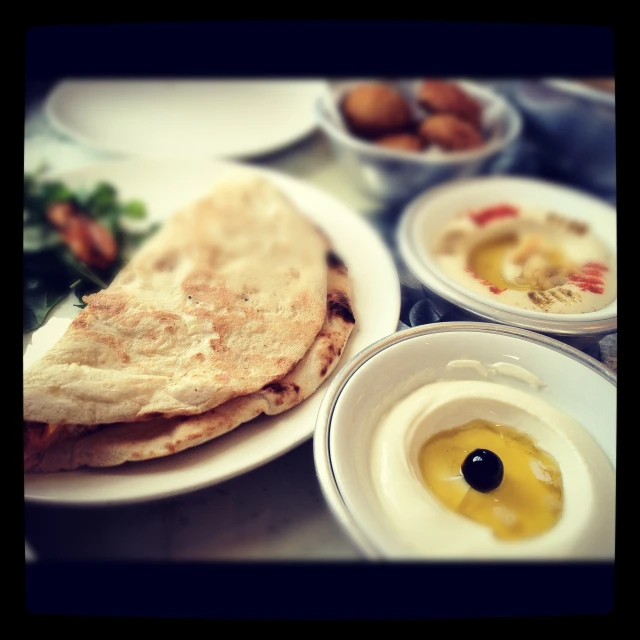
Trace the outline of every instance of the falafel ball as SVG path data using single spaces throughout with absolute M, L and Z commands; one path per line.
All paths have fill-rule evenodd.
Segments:
M 478 102 L 459 86 L 453 83 L 439 80 L 424 80 L 418 89 L 417 96 L 418 103 L 433 114 L 440 113 L 449 113 L 469 122 L 476 127 L 480 126 L 482 111 L 480 103 Z
M 396 150 L 416 152 L 425 149 L 428 144 L 417 135 L 409 133 L 400 133 L 383 136 L 375 140 L 375 144 L 391 149 Z
M 372 82 L 358 85 L 347 93 L 341 105 L 343 115 L 351 131 L 356 135 L 369 138 L 374 138 L 389 134 L 405 131 L 414 123 L 410 104 L 402 93 L 390 85 L 379 82 Z
M 424 119 L 419 128 L 419 134 L 425 143 L 431 143 L 446 151 L 462 151 L 481 147 L 484 143 L 483 137 L 479 130 L 468 122 L 451 114 L 435 114 Z

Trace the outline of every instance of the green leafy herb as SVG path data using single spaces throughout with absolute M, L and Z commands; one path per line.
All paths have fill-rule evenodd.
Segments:
M 80 309 L 86 306 L 82 299 L 86 295 L 107 287 L 142 242 L 157 230 L 159 223 L 149 224 L 143 229 L 132 230 L 121 223 L 125 219 L 144 220 L 147 216 L 145 204 L 139 200 L 122 202 L 115 187 L 107 182 L 100 182 L 87 189 L 73 189 L 59 180 L 45 180 L 42 176 L 43 169 L 24 176 L 23 247 L 23 332 L 29 332 L 41 326 L 52 308 L 71 293 L 76 295 Z M 107 229 L 114 238 L 117 248 L 115 259 L 107 267 L 101 268 L 87 264 L 78 258 L 68 245 L 58 228 L 48 219 L 47 214 L 51 207 L 60 203 L 68 203 L 77 214 L 87 216 Z

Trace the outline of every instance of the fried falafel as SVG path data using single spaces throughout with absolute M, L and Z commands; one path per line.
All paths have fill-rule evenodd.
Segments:
M 409 102 L 401 92 L 385 83 L 378 82 L 362 83 L 350 90 L 342 100 L 341 108 L 347 124 L 351 131 L 356 135 L 368 138 L 375 138 L 385 135 L 407 131 L 414 123 L 411 107 Z
M 444 150 L 451 151 L 460 151 L 478 148 L 484 144 L 484 140 L 480 131 L 468 122 L 453 115 L 444 113 L 430 116 L 423 120 L 419 128 L 419 135 L 426 144 L 431 143 Z
M 424 108 L 433 114 L 446 113 L 454 115 L 463 120 L 467 121 L 477 128 L 481 124 L 482 108 L 478 102 L 459 86 L 451 82 L 436 80 L 424 80 L 417 90 L 417 101 Z
M 375 144 L 391 149 L 396 150 L 417 152 L 427 148 L 427 143 L 416 134 L 406 133 L 400 133 L 383 136 L 375 140 Z

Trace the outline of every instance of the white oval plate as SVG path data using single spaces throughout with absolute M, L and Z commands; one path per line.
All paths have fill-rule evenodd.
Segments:
M 314 108 L 315 101 L 326 89 L 326 83 L 321 81 L 234 80 L 92 80 L 64 80 L 56 85 L 45 102 L 45 113 L 54 128 L 91 148 L 133 156 L 159 158 L 181 157 L 218 158 L 242 158 L 268 153 L 288 145 L 311 133 L 316 126 Z
M 99 180 L 114 184 L 123 200 L 138 198 L 145 202 L 151 219 L 161 220 L 174 211 L 205 193 L 215 178 L 232 168 L 243 167 L 268 177 L 288 195 L 300 209 L 325 230 L 333 242 L 336 252 L 348 266 L 352 284 L 352 302 L 356 323 L 339 364 L 333 373 L 311 397 L 296 407 L 278 416 L 258 418 L 213 441 L 168 457 L 104 469 L 89 469 L 49 474 L 24 474 L 24 496 L 27 501 L 56 504 L 99 505 L 134 502 L 176 495 L 215 484 L 265 464 L 312 437 L 319 406 L 327 386 L 342 366 L 365 347 L 396 331 L 400 312 L 400 286 L 393 258 L 379 235 L 367 221 L 336 199 L 315 187 L 274 171 L 222 161 L 175 161 L 137 159 L 94 166 L 77 171 L 49 176 L 62 180 L 74 188 L 90 187 Z M 79 310 L 74 306 L 75 298 L 71 297 L 55 308 L 45 324 L 33 333 L 23 359 L 23 367 L 28 366 L 47 351 L 66 329 Z

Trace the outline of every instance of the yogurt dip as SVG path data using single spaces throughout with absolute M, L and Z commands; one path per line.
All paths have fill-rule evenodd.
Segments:
M 523 390 L 491 380 L 438 380 L 425 384 L 399 400 L 381 418 L 371 442 L 371 474 L 380 510 L 402 544 L 407 558 L 503 560 L 524 559 L 614 559 L 615 539 L 615 469 L 600 447 L 580 424 L 542 398 L 536 391 L 542 385 L 534 376 L 529 381 L 525 373 L 519 372 L 516 377 L 529 383 L 533 390 Z M 561 516 L 552 528 L 538 535 L 519 540 L 500 540 L 491 529 L 445 506 L 426 486 L 419 467 L 419 449 L 433 435 L 476 419 L 487 420 L 508 425 L 527 435 L 543 450 L 555 459 L 562 473 L 563 503 Z M 494 364 L 491 369 L 495 373 L 501 369 Z M 469 366 L 470 362 L 462 361 L 460 366 Z
M 597 311 L 609 305 L 617 296 L 617 281 L 614 252 L 590 231 L 588 225 L 549 210 L 515 206 L 510 204 L 497 205 L 462 213 L 446 224 L 432 246 L 433 258 L 442 273 L 468 292 L 501 304 L 526 310 L 555 314 L 579 314 Z

